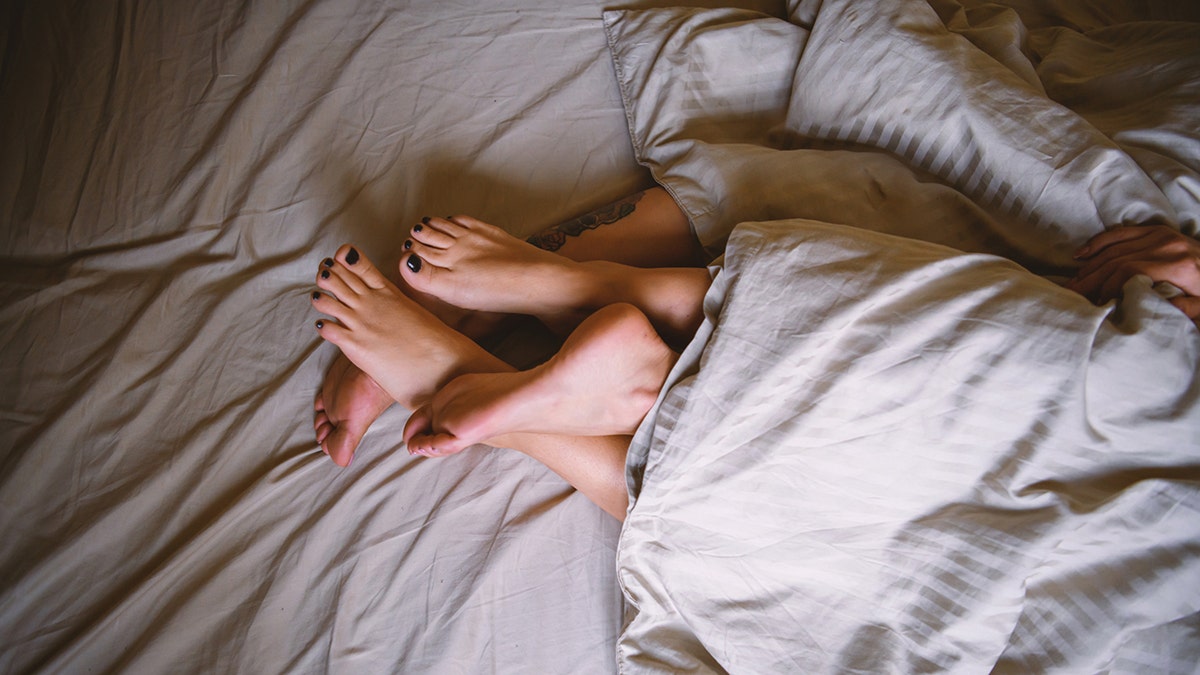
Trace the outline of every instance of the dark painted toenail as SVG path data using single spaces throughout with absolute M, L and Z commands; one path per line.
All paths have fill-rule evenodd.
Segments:
M 413 231 L 414 233 L 418 233 L 422 231 L 423 230 L 423 226 L 419 224 L 415 226 L 414 225 Z
M 322 329 L 324 325 L 324 324 L 323 320 L 318 320 L 314 323 L 317 329 Z
M 321 293 L 316 291 L 315 290 L 312 294 L 312 298 L 313 300 L 317 300 L 321 298 Z
M 332 267 L 334 264 L 334 260 L 331 258 L 327 258 L 322 261 L 322 264 L 326 267 Z
M 411 254 L 408 258 L 406 264 L 409 269 L 414 273 L 419 273 L 422 266 L 422 260 L 415 254 Z
M 422 224 L 428 224 L 430 221 L 430 217 L 423 217 L 421 220 Z
M 359 253 L 352 247 L 347 253 L 345 258 L 347 263 L 352 265 L 356 263 L 359 259 Z
M 452 220 L 452 216 L 444 216 L 444 219 L 447 220 Z
M 328 279 L 330 276 L 330 271 L 328 270 L 323 270 L 320 275 L 322 279 Z
M 410 250 L 413 244 L 414 243 L 410 240 L 406 240 L 404 243 L 403 248 L 406 250 Z

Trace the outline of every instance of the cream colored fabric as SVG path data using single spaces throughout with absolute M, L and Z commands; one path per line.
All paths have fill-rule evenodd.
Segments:
M 980 253 L 1003 255 L 1041 273 L 1071 273 L 1071 251 L 1107 226 L 1162 220 L 1196 235 L 1200 210 L 1200 119 L 1199 16 L 1183 5 L 1073 4 L 816 0 L 794 4 L 789 18 L 702 8 L 606 12 L 605 23 L 637 157 L 677 197 L 702 241 L 716 254 L 735 235 L 705 307 L 706 320 L 628 454 L 631 509 L 618 552 L 619 578 L 636 613 L 620 641 L 620 660 L 628 672 L 1194 672 L 1200 626 L 1198 350 L 1197 330 L 1138 279 L 1120 306 L 1097 308 L 1014 265 Z
M 1005 255 L 1042 273 L 1063 272 L 1073 264 L 1069 253 L 1106 226 L 1164 221 L 1195 235 L 1200 226 L 1200 58 L 1193 46 L 1200 38 L 1200 19 L 1140 22 L 1120 5 L 1109 15 L 1095 7 L 1058 16 L 1023 8 L 1020 14 L 997 3 L 890 0 L 870 6 L 840 1 L 801 3 L 790 22 L 772 16 L 694 9 L 609 12 L 606 21 L 637 156 L 678 199 L 704 244 L 717 254 L 733 225 L 746 220 L 806 217 L 941 243 L 964 250 Z
M 537 463 L 508 451 L 475 450 L 443 461 L 412 459 L 398 439 L 407 413 L 393 408 L 371 430 L 353 466 L 341 471 L 316 450 L 311 423 L 313 397 L 334 351 L 316 337 L 308 298 L 320 260 L 349 240 L 383 266 L 395 266 L 407 229 L 425 215 L 469 213 L 524 235 L 624 196 L 651 183 L 633 157 L 596 0 L 246 2 L 242 0 L 39 2 L 6 3 L 0 15 L 0 530 L 0 672 L 101 673 L 552 673 L 613 671 L 623 605 L 613 569 L 618 524 Z
M 637 613 L 620 640 L 620 658 L 628 671 L 807 672 L 1192 672 L 1200 654 L 1194 635 L 1200 624 L 1200 332 L 1140 278 L 1130 282 L 1122 305 L 1099 308 L 1006 260 L 814 221 L 794 220 L 742 225 L 734 231 L 721 269 L 705 301 L 707 322 L 677 366 L 660 406 L 635 439 L 636 496 L 618 548 L 619 579 Z

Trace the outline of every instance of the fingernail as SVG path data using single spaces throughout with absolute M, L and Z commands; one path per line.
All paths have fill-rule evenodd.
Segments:
M 351 248 L 347 253 L 345 258 L 347 263 L 352 265 L 356 263 L 359 259 L 359 254 L 355 248 Z
M 406 262 L 407 267 L 414 273 L 419 273 L 422 266 L 422 260 L 415 254 L 410 254 Z
M 419 224 L 415 226 L 414 225 L 413 231 L 414 233 L 418 233 L 422 231 L 423 229 L 423 225 Z
M 318 320 L 314 323 L 317 329 L 322 329 L 324 325 L 324 321 L 322 320 Z
M 322 261 L 322 264 L 326 267 L 332 267 L 335 261 L 331 258 L 327 258 Z
M 410 240 L 406 240 L 404 243 L 403 247 L 406 251 L 407 250 L 411 249 L 413 242 Z
M 421 220 L 422 224 L 428 224 L 430 221 L 430 217 L 423 217 Z
M 315 290 L 312 294 L 312 298 L 313 300 L 317 300 L 321 298 L 321 293 L 316 291 Z
M 329 270 L 323 270 L 321 273 L 321 277 L 322 279 L 326 279 L 330 278 L 330 274 L 331 274 Z

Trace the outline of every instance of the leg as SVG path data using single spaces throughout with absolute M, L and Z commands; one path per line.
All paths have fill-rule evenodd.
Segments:
M 551 227 L 528 238 L 528 243 L 576 261 L 602 260 L 640 267 L 704 266 L 709 260 L 693 233 L 685 215 L 662 187 L 655 187 L 622 199 L 575 219 Z
M 706 261 L 683 213 L 663 188 L 654 188 L 613 203 L 572 221 L 551 227 L 529 240 L 570 260 L 582 261 L 601 260 L 644 266 L 701 265 Z M 393 402 L 387 393 L 340 353 L 326 376 L 315 403 L 314 427 L 319 445 L 340 465 L 347 465 L 370 424 Z M 336 262 L 331 258 L 324 261 L 327 268 Z M 646 302 L 633 302 L 640 306 Z
M 628 496 L 625 478 L 625 460 L 631 438 L 626 436 L 585 437 L 522 433 L 512 433 L 489 439 L 488 444 L 497 447 L 514 449 L 544 464 L 609 514 L 623 522 L 628 505 Z
M 479 373 L 460 376 L 436 393 L 430 404 L 413 414 L 405 428 L 405 438 L 412 452 L 432 456 L 448 455 L 491 438 L 517 432 L 583 436 L 632 435 L 653 404 L 677 356 L 664 344 L 643 314 L 629 304 L 608 305 L 585 320 L 566 340 L 560 350 L 547 362 L 528 371 L 513 373 Z

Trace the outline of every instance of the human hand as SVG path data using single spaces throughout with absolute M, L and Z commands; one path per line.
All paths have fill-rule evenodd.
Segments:
M 1101 304 L 1119 296 L 1124 285 L 1131 277 L 1140 274 L 1148 276 L 1153 282 L 1168 282 L 1181 290 L 1184 294 L 1169 301 L 1200 326 L 1200 242 L 1165 225 L 1115 227 L 1096 236 L 1075 253 L 1075 259 L 1083 261 L 1080 271 L 1064 286 L 1069 289 L 1078 292 L 1097 304 Z

